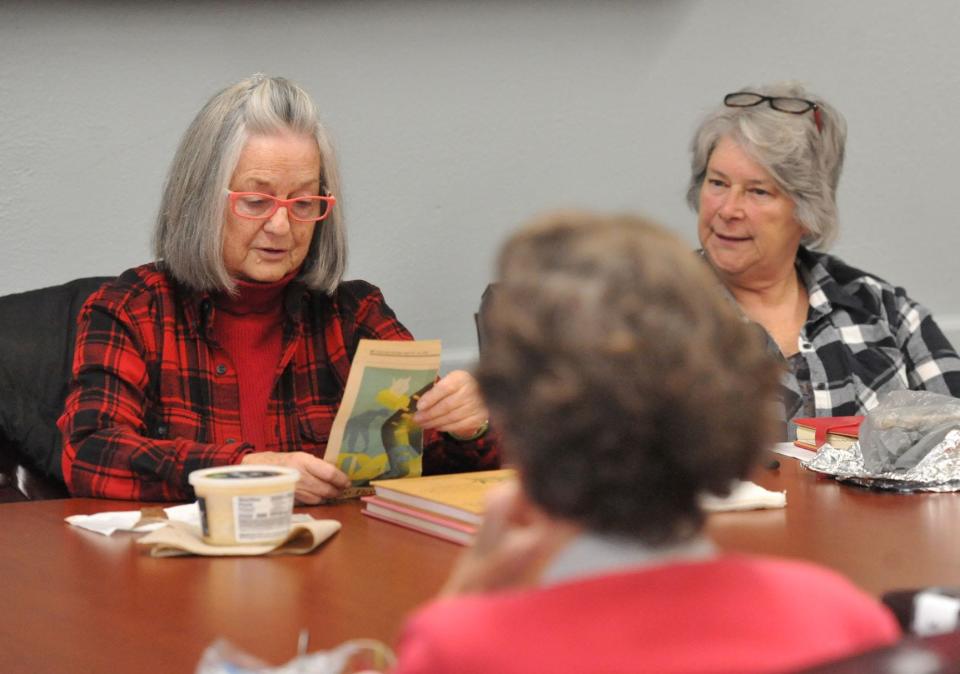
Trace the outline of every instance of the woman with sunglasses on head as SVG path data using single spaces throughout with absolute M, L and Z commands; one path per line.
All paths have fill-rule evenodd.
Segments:
M 845 120 L 835 109 L 793 82 L 734 91 L 700 123 L 692 142 L 692 171 L 687 201 L 698 213 L 698 234 L 704 256 L 745 316 L 766 330 L 771 347 L 786 361 L 782 390 L 786 422 L 798 417 L 861 415 L 876 405 L 880 395 L 892 390 L 921 389 L 960 397 L 960 359 L 926 308 L 909 298 L 903 290 L 825 253 L 838 231 L 836 191 L 842 168 L 846 130 Z M 793 438 L 793 429 L 787 426 L 787 438 Z
M 71 494 L 140 500 L 183 500 L 193 497 L 187 475 L 197 468 L 244 463 L 289 465 L 300 472 L 295 498 L 305 504 L 339 495 L 350 482 L 344 473 L 322 459 L 359 339 L 412 340 L 376 287 L 362 281 L 342 281 L 346 252 L 337 167 L 330 141 L 305 90 L 285 79 L 255 75 L 216 94 L 196 116 L 180 143 L 167 180 L 154 233 L 155 262 L 131 269 L 92 295 L 81 312 L 71 388 L 59 426 L 64 437 L 63 472 Z M 459 371 L 448 374 L 419 399 L 415 420 L 425 429 L 423 466 L 426 473 L 497 467 L 497 448 L 485 436 L 487 413 L 472 375 Z

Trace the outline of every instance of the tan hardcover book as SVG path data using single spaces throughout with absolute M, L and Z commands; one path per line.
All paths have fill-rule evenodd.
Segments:
M 371 483 L 375 490 L 376 497 L 471 524 L 479 524 L 482 520 L 485 504 L 486 495 L 492 488 L 515 478 L 515 471 L 511 469 L 500 469 L 491 471 L 483 471 L 423 477 L 375 481 Z

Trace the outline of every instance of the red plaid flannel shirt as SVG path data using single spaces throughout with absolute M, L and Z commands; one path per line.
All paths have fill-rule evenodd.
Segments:
M 155 263 L 130 270 L 92 295 L 81 310 L 71 388 L 58 425 L 65 440 L 62 463 L 66 483 L 71 494 L 133 500 L 186 500 L 194 498 L 186 476 L 195 469 L 238 462 L 254 448 L 241 440 L 238 380 L 230 358 L 211 339 L 216 310 L 209 296 L 183 289 Z M 362 281 L 342 282 L 332 297 L 310 290 L 294 280 L 286 290 L 282 354 L 268 408 L 267 451 L 307 451 L 322 458 L 359 338 L 412 340 L 376 287 Z M 424 473 L 434 473 L 495 468 L 500 454 L 491 438 L 461 443 L 443 433 L 425 432 Z

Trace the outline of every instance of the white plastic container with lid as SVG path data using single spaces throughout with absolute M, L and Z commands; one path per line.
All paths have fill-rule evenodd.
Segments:
M 269 465 L 246 464 L 209 468 L 190 472 L 188 479 L 198 498 L 204 541 L 212 545 L 234 545 L 276 543 L 282 541 L 290 532 L 295 486 L 300 474 L 296 469 Z

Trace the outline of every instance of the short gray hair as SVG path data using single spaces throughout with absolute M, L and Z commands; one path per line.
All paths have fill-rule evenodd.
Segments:
M 341 281 L 346 261 L 346 237 L 342 222 L 340 182 L 336 158 L 329 137 L 321 124 L 313 101 L 303 89 L 287 79 L 256 74 L 221 91 L 209 100 L 195 117 L 181 140 L 168 174 L 153 237 L 154 253 L 175 279 L 194 289 L 202 291 L 233 291 L 236 283 L 225 267 L 222 250 L 226 191 L 242 150 L 250 136 L 290 132 L 316 137 L 321 161 L 320 188 L 338 199 L 331 214 L 316 226 L 309 251 L 298 277 L 311 288 L 331 293 Z
M 835 239 L 839 229 L 836 196 L 836 192 L 843 165 L 847 123 L 839 112 L 795 82 L 785 82 L 772 85 L 740 89 L 768 96 L 801 98 L 817 102 L 823 129 L 818 131 L 813 112 L 794 114 L 777 111 L 765 103 L 749 107 L 728 107 L 722 103 L 705 117 L 696 130 L 692 143 L 691 177 L 687 194 L 687 202 L 696 211 L 710 156 L 722 138 L 730 138 L 766 169 L 778 184 L 794 200 L 797 218 L 806 231 L 801 243 L 815 250 L 826 250 Z

